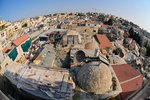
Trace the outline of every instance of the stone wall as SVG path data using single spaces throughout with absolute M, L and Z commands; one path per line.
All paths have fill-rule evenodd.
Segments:
M 98 33 L 98 31 L 99 27 L 83 26 L 79 26 L 69 25 L 61 25 L 61 29 L 66 29 L 78 31 L 82 33 L 96 33 L 94 34 Z

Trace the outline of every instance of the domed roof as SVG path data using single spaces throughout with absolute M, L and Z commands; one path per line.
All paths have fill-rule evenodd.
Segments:
M 89 63 L 85 65 L 80 69 L 80 70 L 77 75 L 77 80 L 80 87 L 84 90 L 91 93 L 98 94 L 102 94 L 107 92 L 110 88 L 112 84 L 112 76 L 111 72 L 108 67 L 107 65 L 103 64 L 104 63 L 98 64 Z
M 85 44 L 85 49 L 95 49 L 95 44 L 93 42 L 89 42 Z
M 97 48 L 99 48 L 99 44 L 96 42 L 94 38 L 90 38 L 89 40 L 93 40 L 92 41 L 85 43 L 84 48 L 84 49 L 88 49 L 95 50 Z

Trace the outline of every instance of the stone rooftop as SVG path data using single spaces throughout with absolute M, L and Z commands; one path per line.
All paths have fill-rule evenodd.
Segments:
M 31 65 L 35 65 L 43 67 L 53 67 L 53 63 L 55 58 L 56 53 L 54 49 L 52 44 L 45 44 L 41 49 L 40 47 L 41 51 L 38 56 L 40 56 L 38 57 L 42 56 L 44 57 L 40 59 L 40 63 L 36 64 L 35 63 L 31 63 Z M 35 58 L 35 60 L 36 60 L 36 59 Z

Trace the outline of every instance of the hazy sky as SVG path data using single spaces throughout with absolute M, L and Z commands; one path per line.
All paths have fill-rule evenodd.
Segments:
M 143 28 L 150 32 L 150 0 L 0 0 L 0 19 L 5 19 L 6 21 L 10 20 L 11 21 L 19 20 L 25 18 L 36 16 L 53 13 L 66 12 L 76 11 L 81 12 L 96 11 L 91 8 L 96 8 L 97 13 L 98 12 L 101 12 L 106 14 L 110 14 L 118 16 L 133 22 Z

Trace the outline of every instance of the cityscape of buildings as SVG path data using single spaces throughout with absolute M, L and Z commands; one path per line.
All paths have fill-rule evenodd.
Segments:
M 102 13 L 92 12 L 83 13 L 75 12 L 68 13 L 58 13 L 24 19 L 18 21 L 10 22 L 0 21 L 0 69 L 1 73 L 0 84 L 1 95 L 0 98 L 3 100 L 71 100 L 120 100 L 149 100 L 150 98 L 150 33 L 142 29 L 137 25 L 125 19 L 112 15 L 107 15 Z

